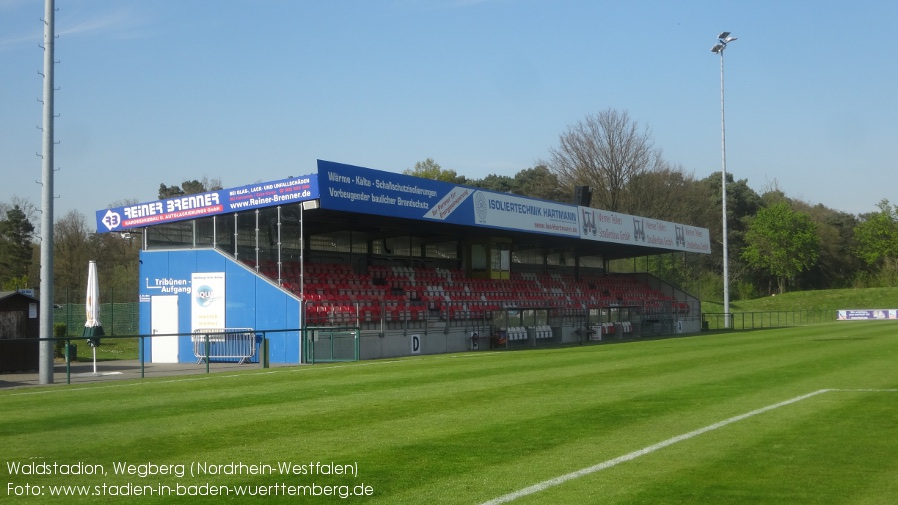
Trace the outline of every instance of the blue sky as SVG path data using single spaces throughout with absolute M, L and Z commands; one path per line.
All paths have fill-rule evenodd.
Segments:
M 895 176 L 898 157 L 898 68 L 890 38 L 898 18 L 898 1 L 787 1 L 717 2 L 704 1 L 426 0 L 215 1 L 191 0 L 57 0 L 56 93 L 56 216 L 78 209 L 93 223 L 93 212 L 125 199 L 155 200 L 160 183 L 180 185 L 185 179 L 218 178 L 228 187 L 316 172 L 316 158 L 399 172 L 428 157 L 468 178 L 513 174 L 540 163 L 568 126 L 607 108 L 625 111 L 650 133 L 669 161 L 702 178 L 720 170 L 720 59 L 709 51 L 721 30 L 739 38 L 725 50 L 727 169 L 758 192 L 776 186 L 792 197 L 854 214 L 874 211 L 883 197 L 897 204 Z M 0 0 L 0 201 L 9 202 L 15 195 L 40 205 L 41 149 L 41 89 L 43 0 Z

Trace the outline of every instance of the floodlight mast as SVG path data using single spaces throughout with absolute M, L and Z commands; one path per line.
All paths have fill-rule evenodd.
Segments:
M 42 165 L 42 186 L 40 268 L 40 299 L 39 336 L 41 340 L 39 346 L 39 384 L 53 384 L 53 370 L 54 342 L 48 339 L 53 338 L 53 306 L 54 294 L 53 271 L 54 231 L 54 61 L 55 35 L 55 0 L 45 0 L 43 51 L 44 49 L 43 83 Z
M 718 43 L 711 48 L 712 52 L 720 55 L 721 125 L 721 149 L 722 171 L 722 240 L 723 250 L 722 254 L 723 274 L 724 318 L 724 328 L 730 328 L 729 290 L 728 253 L 727 199 L 726 184 L 727 184 L 726 153 L 724 82 L 724 51 L 729 43 L 738 39 L 731 36 L 730 32 L 723 32 L 718 35 Z

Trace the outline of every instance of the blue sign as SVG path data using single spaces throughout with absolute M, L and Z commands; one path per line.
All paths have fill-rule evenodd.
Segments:
M 318 165 L 320 192 L 320 203 L 322 208 L 411 219 L 442 222 L 461 225 L 508 229 L 536 233 L 579 237 L 578 207 L 484 190 L 405 175 L 319 160 Z
M 187 195 L 128 206 L 124 206 L 96 211 L 97 227 L 98 232 L 111 232 L 242 211 L 318 198 L 317 175 L 309 175 L 196 194 Z

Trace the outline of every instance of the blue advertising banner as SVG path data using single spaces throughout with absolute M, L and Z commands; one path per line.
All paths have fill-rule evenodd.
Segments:
M 450 191 L 453 186 L 444 182 L 419 178 L 407 175 L 380 171 L 326 161 L 318 160 L 318 171 L 320 186 L 320 204 L 322 208 L 413 219 L 420 219 L 443 197 Z
M 576 206 L 550 202 L 456 185 L 444 182 L 319 160 L 320 203 L 322 208 L 421 220 L 437 221 L 454 224 L 510 229 L 527 232 L 576 237 L 580 235 Z
M 318 198 L 318 186 L 317 175 L 309 175 L 196 194 L 189 195 L 128 206 L 124 206 L 96 211 L 97 232 L 111 232 L 229 213 Z

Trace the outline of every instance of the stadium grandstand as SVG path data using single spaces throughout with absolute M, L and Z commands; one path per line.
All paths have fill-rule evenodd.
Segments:
M 587 190 L 579 189 L 573 204 L 546 201 L 321 160 L 315 174 L 96 211 L 98 231 L 141 237 L 140 333 L 153 336 L 143 351 L 151 362 L 186 362 L 211 358 L 257 360 L 262 348 L 271 362 L 292 363 L 344 357 L 345 351 L 334 352 L 334 335 L 351 335 L 354 342 L 348 359 L 372 359 L 431 353 L 567 344 L 700 331 L 699 300 L 659 278 L 643 273 L 608 273 L 610 261 L 676 252 L 709 254 L 710 248 L 708 229 L 590 208 Z M 241 338 L 247 341 L 210 356 L 210 335 L 213 344 Z

